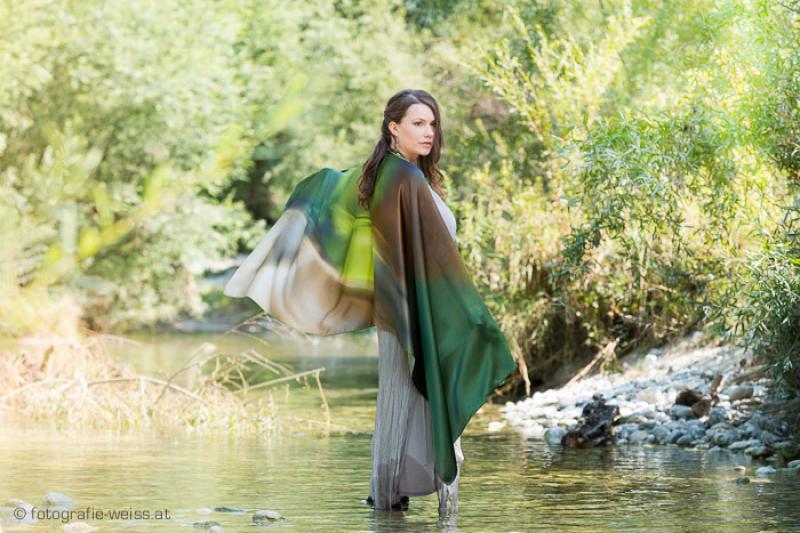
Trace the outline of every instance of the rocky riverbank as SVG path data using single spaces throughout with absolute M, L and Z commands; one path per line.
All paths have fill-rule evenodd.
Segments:
M 556 389 L 539 392 L 519 402 L 509 402 L 501 409 L 507 423 L 528 437 L 546 439 L 550 444 L 567 446 L 600 444 L 631 445 L 674 445 L 706 450 L 710 453 L 741 454 L 742 463 L 752 460 L 763 465 L 755 471 L 757 475 L 767 475 L 779 468 L 796 468 L 800 473 L 800 441 L 786 420 L 789 407 L 786 401 L 771 396 L 770 381 L 764 368 L 754 365 L 751 356 L 740 348 L 726 345 L 709 345 L 699 332 L 664 349 L 654 349 L 647 353 L 624 358 L 621 373 L 593 375 Z M 491 429 L 499 429 L 505 423 L 495 423 Z M 579 438 L 588 434 L 594 438 Z

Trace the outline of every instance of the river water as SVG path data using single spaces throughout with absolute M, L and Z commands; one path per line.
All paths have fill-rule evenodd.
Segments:
M 368 495 L 370 470 L 370 432 L 373 428 L 377 387 L 377 345 L 373 334 L 319 339 L 319 343 L 299 342 L 275 344 L 270 359 L 290 364 L 296 372 L 325 366 L 322 378 L 333 424 L 350 429 L 325 435 L 300 429 L 267 438 L 212 435 L 138 433 L 118 434 L 106 431 L 63 431 L 6 416 L 0 432 L 0 500 L 3 510 L 2 531 L 64 531 L 60 516 L 27 524 L 14 523 L 10 516 L 18 499 L 38 506 L 47 492 L 60 492 L 74 501 L 73 509 L 95 514 L 84 521 L 104 531 L 188 531 L 218 523 L 226 531 L 257 531 L 261 526 L 283 531 L 724 531 L 800 531 L 800 474 L 783 473 L 737 485 L 734 464 L 749 464 L 746 456 L 716 455 L 674 446 L 627 446 L 571 451 L 519 436 L 514 430 L 488 431 L 489 422 L 500 419 L 499 406 L 487 405 L 472 421 L 461 439 L 465 458 L 458 514 L 440 519 L 435 495 L 411 498 L 410 510 L 404 513 L 373 511 L 360 501 Z M 116 354 L 150 376 L 166 377 L 180 367 L 203 340 L 242 348 L 257 341 L 245 337 L 163 334 L 138 337 L 141 346 L 120 345 Z M 279 412 L 321 420 L 318 391 L 293 385 Z M 251 517 L 256 509 L 276 511 L 284 518 L 258 526 Z M 150 512 L 150 519 L 108 519 L 107 514 L 117 511 Z M 213 511 L 224 506 L 234 512 Z

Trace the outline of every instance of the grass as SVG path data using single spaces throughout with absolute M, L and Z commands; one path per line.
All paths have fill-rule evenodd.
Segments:
M 255 346 L 234 354 L 223 353 L 211 342 L 203 342 L 194 350 L 183 367 L 166 380 L 138 373 L 131 365 L 117 362 L 108 349 L 113 343 L 134 341 L 123 337 L 86 332 L 79 336 L 26 337 L 20 343 L 20 348 L 0 351 L 0 410 L 33 420 L 54 422 L 60 427 L 127 429 L 153 428 L 159 430 L 222 431 L 239 435 L 247 434 L 274 435 L 288 429 L 325 432 L 344 429 L 331 423 L 328 403 L 320 379 L 323 367 L 299 373 L 269 359 L 260 348 L 271 348 L 266 338 L 246 332 L 260 326 L 284 335 L 303 335 L 289 329 L 261 313 L 225 331 L 216 340 L 228 335 L 242 335 L 253 338 Z M 321 417 L 318 421 L 280 414 L 275 401 L 275 390 L 280 384 L 288 395 L 288 384 L 299 383 L 309 386 L 309 382 L 315 384 L 319 392 Z M 198 377 L 190 388 L 175 383 L 181 375 L 192 370 Z

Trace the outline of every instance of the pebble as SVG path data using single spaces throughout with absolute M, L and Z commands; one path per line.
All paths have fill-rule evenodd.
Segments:
M 281 519 L 282 517 L 278 512 L 269 510 L 259 510 L 254 513 L 252 518 L 253 522 L 273 521 Z
M 723 430 L 713 433 L 711 440 L 716 444 L 722 446 L 726 446 L 730 444 L 735 440 L 735 436 L 732 432 Z
M 46 494 L 43 499 L 42 505 L 49 508 L 56 507 L 62 507 L 69 508 L 74 507 L 75 503 L 71 498 L 59 492 L 51 491 Z
M 703 398 L 692 405 L 691 409 L 695 417 L 701 418 L 707 415 L 710 409 L 712 402 L 710 398 Z
M 678 404 L 674 404 L 671 408 L 671 412 L 672 416 L 678 419 L 687 419 L 695 416 L 694 415 L 692 408 L 687 406 Z
M 776 472 L 778 471 L 773 467 L 771 466 L 763 466 L 756 469 L 755 474 L 758 476 L 767 476 Z
M 548 428 L 544 433 L 545 440 L 552 445 L 560 445 L 563 437 L 567 432 L 564 428 L 558 427 L 554 427 L 552 428 Z
M 731 389 L 727 389 L 722 393 L 727 395 L 730 401 L 734 401 L 752 397 L 754 392 L 754 388 L 749 385 L 741 385 Z
M 760 438 L 763 443 L 771 445 L 775 444 L 778 440 L 778 436 L 770 431 L 764 431 L 759 438 Z
M 202 529 L 210 529 L 214 527 L 222 527 L 222 524 L 216 521 L 205 521 L 201 522 L 194 522 L 192 525 L 193 528 Z
M 655 439 L 658 443 L 663 444 L 667 443 L 670 435 L 669 429 L 664 426 L 659 426 L 654 428 L 652 433 Z
M 595 394 L 601 394 L 609 405 L 617 405 L 620 416 L 614 426 L 617 444 L 640 445 L 653 444 L 692 447 L 715 453 L 742 453 L 766 462 L 786 461 L 789 468 L 800 469 L 800 445 L 789 438 L 789 430 L 785 423 L 757 409 L 768 389 L 764 380 L 753 382 L 746 381 L 727 388 L 716 398 L 710 388 L 715 375 L 722 374 L 729 383 L 736 375 L 742 350 L 730 346 L 693 348 L 687 340 L 665 350 L 652 350 L 637 362 L 623 362 L 624 373 L 614 374 L 596 374 L 561 388 L 535 392 L 531 397 L 515 402 L 507 402 L 501 409 L 505 423 L 528 438 L 544 439 L 552 445 L 560 444 L 563 434 L 580 421 L 583 406 L 590 402 Z M 503 427 L 501 422 L 490 422 L 489 431 L 499 431 Z
M 728 448 L 732 451 L 742 451 L 753 446 L 760 444 L 760 441 L 756 439 L 749 439 L 747 440 L 743 440 L 732 443 Z
M 757 445 L 746 448 L 744 454 L 754 457 L 764 457 L 770 454 L 769 450 L 766 446 L 762 445 Z
M 775 443 L 773 447 L 785 461 L 791 461 L 800 458 L 800 443 L 784 440 Z
M 708 422 L 711 427 L 721 422 L 725 422 L 729 421 L 730 417 L 726 408 L 725 408 L 718 405 L 713 407 L 709 410 L 708 417 Z

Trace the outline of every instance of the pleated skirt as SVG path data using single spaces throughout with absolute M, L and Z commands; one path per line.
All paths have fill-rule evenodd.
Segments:
M 459 437 L 454 444 L 458 472 L 454 481 L 448 485 L 443 482 L 436 471 L 430 414 L 428 402 L 414 386 L 409 369 L 407 356 L 395 336 L 391 333 L 378 329 L 379 359 L 379 379 L 375 425 L 372 441 L 372 472 L 370 486 L 370 494 L 377 510 L 388 510 L 403 496 L 421 496 L 437 492 L 440 513 L 446 513 L 449 505 L 451 512 L 457 510 L 458 489 L 464 458 Z

